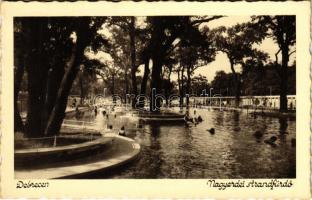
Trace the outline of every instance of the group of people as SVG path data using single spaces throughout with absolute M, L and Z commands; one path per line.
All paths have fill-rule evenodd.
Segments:
M 197 117 L 196 110 L 194 110 L 194 117 L 189 117 L 188 112 L 187 115 L 186 113 L 184 117 L 185 125 L 188 126 L 189 126 L 189 123 L 193 123 L 195 126 L 203 121 L 202 117 L 199 115 Z
M 188 117 L 189 115 L 189 113 L 186 113 L 184 117 L 185 125 L 187 127 L 189 127 L 190 122 L 191 123 L 195 125 L 195 126 L 200 123 L 203 122 L 203 118 L 199 115 L 197 116 L 196 110 L 194 110 L 194 117 L 192 118 Z M 215 133 L 215 129 L 214 128 L 211 128 L 206 130 L 207 131 L 212 135 L 216 134 Z
M 98 107 L 96 106 L 95 105 L 93 109 L 95 116 L 98 114 Z M 107 119 L 109 116 L 106 110 L 103 110 L 102 113 L 104 117 L 105 115 Z M 111 112 L 114 112 L 114 107 L 112 107 L 111 110 Z M 116 118 L 117 116 L 115 113 L 114 117 Z
M 124 136 L 125 136 L 125 127 L 123 126 L 122 125 L 121 129 L 120 129 L 118 134 Z M 107 117 L 106 118 L 107 120 L 109 117 L 109 113 L 105 110 L 102 110 L 102 115 Z M 94 106 L 93 110 L 96 117 L 98 113 L 98 107 L 96 106 Z M 109 123 L 107 123 L 107 129 L 111 129 L 111 130 L 113 129 L 113 125 Z M 114 107 L 112 107 L 110 111 L 114 112 Z M 114 118 L 118 117 L 116 116 L 118 115 L 114 114 Z

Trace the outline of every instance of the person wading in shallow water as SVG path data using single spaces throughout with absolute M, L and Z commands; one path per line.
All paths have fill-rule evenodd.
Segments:
M 74 98 L 72 103 L 72 107 L 76 107 L 76 102 L 77 104 L 76 98 Z
M 197 120 L 199 123 L 203 121 L 202 117 L 199 115 L 197 119 Z
M 124 136 L 126 136 L 125 131 L 125 127 L 123 125 L 119 131 L 119 135 Z
M 190 122 L 194 124 L 194 122 L 193 118 L 189 118 L 187 114 L 185 114 L 184 118 L 185 126 L 188 127 L 189 127 L 189 124 Z
M 97 107 L 95 105 L 94 111 L 96 117 L 97 114 Z
M 197 113 L 195 109 L 194 112 L 194 119 L 193 117 L 194 121 L 193 124 L 194 122 L 195 126 L 203 121 L 202 117 L 199 115 L 197 117 Z
M 194 115 L 193 119 L 194 121 L 193 122 L 195 126 L 199 123 L 198 122 L 196 111 L 195 109 L 194 111 Z

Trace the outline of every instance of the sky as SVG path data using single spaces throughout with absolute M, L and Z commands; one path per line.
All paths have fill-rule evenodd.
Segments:
M 225 53 L 218 52 L 216 55 L 215 61 L 212 62 L 207 65 L 197 69 L 194 75 L 198 75 L 200 74 L 206 76 L 208 80 L 208 82 L 210 82 L 214 79 L 216 72 L 222 70 L 226 72 L 227 73 L 231 72 L 230 65 L 229 61 Z M 242 23 L 250 21 L 251 17 L 249 16 L 227 16 L 229 17 L 225 17 L 214 20 L 206 24 L 210 29 L 216 28 L 220 26 L 230 27 L 237 24 L 238 23 Z M 255 47 L 269 54 L 271 60 L 275 60 L 275 54 L 278 50 L 278 47 L 271 38 L 267 38 L 259 45 L 255 45 Z M 291 54 L 290 62 L 294 62 L 293 61 L 295 57 L 295 54 Z M 241 71 L 240 66 L 236 66 L 237 71 Z M 279 55 L 279 60 L 281 60 L 280 56 Z M 173 78 L 176 79 L 176 77 Z
M 209 83 L 213 80 L 217 71 L 223 70 L 227 73 L 231 72 L 229 60 L 225 54 L 220 52 L 217 52 L 216 56 L 214 61 L 204 66 L 199 68 L 195 71 L 194 75 L 198 75 L 200 74 L 206 76 Z M 211 29 L 221 26 L 229 27 L 237 24 L 247 22 L 251 20 L 251 16 L 226 16 L 203 24 L 200 26 L 207 26 Z M 275 54 L 278 50 L 278 47 L 271 38 L 267 38 L 259 45 L 255 45 L 254 47 L 260 50 L 269 54 L 269 60 L 275 61 Z M 98 55 L 88 55 L 95 58 L 104 59 L 112 59 L 107 55 L 101 51 Z M 109 37 L 110 33 L 105 28 L 101 30 L 101 33 Z M 141 65 L 137 74 L 143 76 L 144 67 Z M 290 56 L 290 63 L 292 64 L 295 59 L 295 53 Z M 177 75 L 172 73 L 171 80 L 177 80 Z M 236 71 L 240 72 L 240 66 L 236 66 Z M 280 55 L 279 56 L 279 60 L 281 60 Z

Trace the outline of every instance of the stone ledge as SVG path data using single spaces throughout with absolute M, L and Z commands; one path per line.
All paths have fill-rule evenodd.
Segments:
M 86 175 L 90 173 L 94 173 L 98 171 L 103 171 L 118 167 L 127 163 L 135 159 L 139 154 L 141 149 L 140 145 L 133 140 L 122 136 L 115 135 L 113 138 L 115 142 L 119 141 L 128 143 L 129 147 L 125 149 L 121 152 L 114 153 L 117 155 L 112 154 L 111 157 L 103 160 L 96 160 L 92 162 L 85 164 L 80 164 L 72 166 L 67 166 L 47 168 L 30 170 L 15 170 L 15 179 L 45 179 L 68 178 L 73 178 L 76 176 Z

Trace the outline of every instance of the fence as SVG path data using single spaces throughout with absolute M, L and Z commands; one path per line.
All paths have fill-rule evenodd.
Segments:
M 275 95 L 273 96 L 241 96 L 240 98 L 239 107 L 259 107 L 267 109 L 278 110 L 280 106 L 280 96 Z M 230 107 L 235 106 L 235 97 L 231 96 L 226 97 L 218 96 L 215 96 L 211 97 L 190 97 L 190 106 L 217 106 Z M 287 105 L 289 110 L 296 110 L 296 96 L 294 95 L 288 95 L 287 98 Z M 170 103 L 173 105 L 178 106 L 180 101 L 176 100 Z M 184 97 L 184 105 L 186 101 Z

